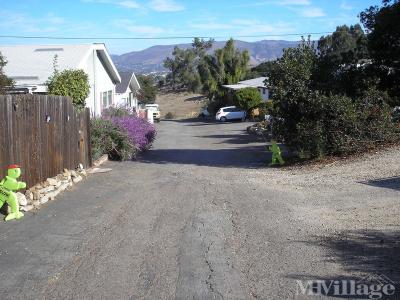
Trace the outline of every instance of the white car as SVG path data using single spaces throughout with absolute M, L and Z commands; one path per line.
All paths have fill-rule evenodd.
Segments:
M 218 121 L 225 122 L 229 120 L 240 120 L 244 121 L 246 117 L 246 112 L 243 110 L 234 106 L 231 106 L 227 107 L 223 107 L 219 109 L 216 115 L 216 120 Z

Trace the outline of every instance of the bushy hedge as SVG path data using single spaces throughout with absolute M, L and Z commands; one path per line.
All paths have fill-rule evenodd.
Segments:
M 275 120 L 274 135 L 284 141 L 288 147 L 304 158 L 312 158 L 327 155 L 344 155 L 354 153 L 363 152 L 382 144 L 399 140 L 399 130 L 392 121 L 391 109 L 385 102 L 381 92 L 370 90 L 362 97 L 356 101 L 348 97 L 339 95 L 324 96 L 317 93 L 310 93 L 309 97 L 291 105 L 286 102 L 277 104 L 285 106 L 289 111 L 298 113 L 298 117 L 290 119 L 288 114 L 280 114 L 286 117 Z
M 109 158 L 113 160 L 128 160 L 135 159 L 138 153 L 149 149 L 154 141 L 156 135 L 156 131 L 154 125 L 149 123 L 148 121 L 133 114 L 127 110 L 123 109 L 108 109 L 101 118 L 93 119 L 91 122 L 91 130 L 92 152 L 93 159 L 97 159 L 104 154 L 108 154 Z
M 253 109 L 257 107 L 261 104 L 263 100 L 258 89 L 256 88 L 245 88 L 239 90 L 235 92 L 234 97 L 234 101 L 235 105 L 247 111 L 248 112 Z
M 304 158 L 313 158 L 328 155 L 343 155 L 365 151 L 374 147 L 399 140 L 399 131 L 396 125 L 392 120 L 392 108 L 388 105 L 389 101 L 386 93 L 373 88 L 362 91 L 358 97 L 351 97 L 341 94 L 328 94 L 314 88 L 315 84 L 311 76 L 316 67 L 316 54 L 310 43 L 303 42 L 298 48 L 285 50 L 282 58 L 276 63 L 276 67 L 270 75 L 269 80 L 270 87 L 274 96 L 274 105 L 273 112 L 274 120 L 272 128 L 274 138 L 282 140 L 292 151 L 297 153 Z

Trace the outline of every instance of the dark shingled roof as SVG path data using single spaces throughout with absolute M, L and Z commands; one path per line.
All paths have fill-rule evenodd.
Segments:
M 121 83 L 118 83 L 116 86 L 116 93 L 125 93 L 128 87 L 133 74 L 133 71 L 128 71 L 126 72 L 119 72 L 121 79 Z

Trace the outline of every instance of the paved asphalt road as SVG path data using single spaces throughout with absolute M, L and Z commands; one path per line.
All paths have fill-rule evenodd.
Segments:
M 252 170 L 264 167 L 267 156 L 263 143 L 243 133 L 248 123 L 218 124 L 214 123 L 166 121 L 158 124 L 158 137 L 153 149 L 134 162 L 109 162 L 105 165 L 114 169 L 111 173 L 94 175 L 34 213 L 29 213 L 20 221 L 0 224 L 0 299 L 294 299 L 296 292 L 296 279 L 321 279 L 339 272 L 338 265 L 326 258 L 325 254 L 313 237 L 323 230 L 305 221 L 293 212 L 293 207 L 307 201 L 307 196 L 299 192 L 284 189 L 255 180 L 248 180 L 248 175 Z

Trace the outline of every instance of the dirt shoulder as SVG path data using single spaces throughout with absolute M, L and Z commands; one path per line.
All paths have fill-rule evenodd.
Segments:
M 165 93 L 163 92 L 157 95 L 156 102 L 160 105 L 161 115 L 162 119 L 169 111 L 174 115 L 176 119 L 189 118 L 196 117 L 199 115 L 200 109 L 204 106 L 206 102 L 206 98 L 200 94 L 197 94 L 185 92 L 180 92 L 172 93 L 174 92 Z
M 284 169 L 268 169 L 252 171 L 251 180 L 258 182 L 262 181 L 269 185 L 273 185 L 277 189 L 297 192 L 301 195 L 293 208 L 301 218 L 311 223 L 334 230 L 357 230 L 361 229 L 378 230 L 390 230 L 400 225 L 399 215 L 400 211 L 399 199 L 400 183 L 400 169 L 398 163 L 400 159 L 400 147 L 394 147 L 389 149 L 363 155 L 357 158 L 354 157 L 348 160 L 341 160 L 326 164 L 307 165 L 302 167 L 298 166 Z

